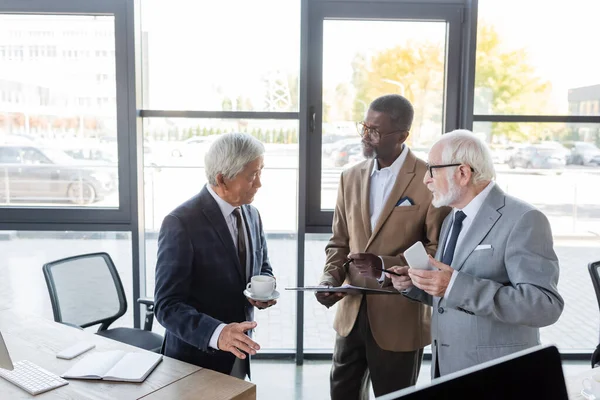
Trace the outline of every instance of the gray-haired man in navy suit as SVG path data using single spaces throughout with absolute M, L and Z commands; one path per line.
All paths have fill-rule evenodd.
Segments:
M 261 142 L 246 134 L 233 133 L 220 136 L 211 146 L 205 157 L 205 167 L 208 183 L 201 191 L 166 216 L 161 227 L 158 243 L 158 258 L 156 267 L 155 310 L 156 318 L 166 329 L 164 355 L 241 378 L 249 374 L 249 355 L 254 355 L 260 346 L 247 335 L 257 326 L 253 319 L 253 307 L 261 309 L 274 305 L 276 301 L 258 302 L 245 298 L 243 291 L 253 275 L 273 276 L 267 253 L 267 248 L 261 219 L 257 209 L 249 205 L 260 187 L 263 164 L 264 147 Z

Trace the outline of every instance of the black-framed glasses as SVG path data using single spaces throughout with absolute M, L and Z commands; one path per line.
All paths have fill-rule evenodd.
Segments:
M 435 165 L 431 165 L 428 163 L 426 163 L 426 166 L 429 172 L 431 178 L 433 178 L 433 169 L 442 168 L 460 166 L 464 164 L 460 163 L 445 164 Z M 469 165 L 469 167 L 473 173 L 474 172 L 476 171 L 471 167 Z
M 376 128 L 370 127 L 363 121 L 356 123 L 358 134 L 363 138 L 367 136 L 371 137 L 374 140 L 380 140 L 386 137 L 396 133 L 402 132 L 406 132 L 408 130 L 404 129 L 397 130 L 383 134 L 379 132 Z

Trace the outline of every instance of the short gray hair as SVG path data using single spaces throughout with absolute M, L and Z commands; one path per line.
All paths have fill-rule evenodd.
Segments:
M 442 163 L 445 164 L 459 163 L 471 166 L 474 170 L 472 180 L 474 184 L 493 180 L 496 176 L 495 170 L 491 153 L 486 143 L 468 130 L 459 129 L 445 134 L 435 143 L 443 145 L 442 154 Z
M 370 104 L 369 109 L 389 115 L 392 125 L 396 128 L 402 130 L 409 131 L 413 122 L 414 112 L 413 106 L 408 99 L 400 95 L 394 94 L 390 94 L 379 97 Z
M 247 164 L 264 155 L 265 149 L 263 143 L 248 134 L 238 133 L 227 133 L 218 137 L 211 145 L 205 156 L 205 171 L 207 179 L 210 185 L 217 186 L 217 175 L 221 174 L 228 179 L 232 179 L 244 169 Z

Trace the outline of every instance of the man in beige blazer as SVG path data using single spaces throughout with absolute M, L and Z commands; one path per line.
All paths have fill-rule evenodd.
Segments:
M 421 240 L 430 254 L 435 255 L 441 224 L 450 209 L 431 206 L 432 194 L 422 182 L 421 178 L 427 169 L 425 162 L 417 158 L 404 143 L 409 134 L 414 114 L 413 107 L 407 99 L 398 95 L 386 95 L 372 101 L 365 120 L 359 126 L 364 154 L 368 159 L 342 173 L 332 227 L 333 234 L 326 248 L 326 263 L 321 281 L 323 285 L 339 286 L 345 283 L 360 286 L 377 288 L 385 284 L 385 275 L 376 269 L 407 265 L 401 253 L 416 242 Z M 368 381 L 372 382 L 375 395 L 379 396 L 415 384 L 419 373 L 423 348 L 430 343 L 430 308 L 399 295 L 348 295 L 320 293 L 316 299 L 328 308 L 340 300 L 334 323 L 336 338 L 331 375 L 331 399 L 368 398 Z M 349 259 L 354 259 L 345 269 L 344 263 Z

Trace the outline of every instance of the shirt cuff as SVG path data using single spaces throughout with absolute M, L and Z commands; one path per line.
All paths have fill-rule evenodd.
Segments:
M 215 329 L 215 330 L 212 335 L 209 342 L 209 346 L 215 350 L 219 350 L 218 345 L 218 340 L 221 333 L 226 324 L 222 323 Z
M 453 272 L 449 283 L 444 294 L 444 297 L 447 298 L 455 281 L 458 274 L 458 273 L 455 269 Z
M 378 281 L 380 284 L 384 282 L 385 280 L 385 271 L 384 273 L 382 270 L 381 275 L 378 279 Z M 379 258 L 381 261 L 382 269 L 385 269 L 383 258 L 380 255 Z

